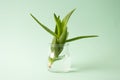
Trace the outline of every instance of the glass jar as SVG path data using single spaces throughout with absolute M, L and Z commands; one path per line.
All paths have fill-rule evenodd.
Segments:
M 57 73 L 62 72 L 69 72 L 71 69 L 71 62 L 69 50 L 69 44 L 57 44 L 53 45 L 52 43 L 50 51 L 48 58 L 48 70 L 51 72 L 59 72 Z

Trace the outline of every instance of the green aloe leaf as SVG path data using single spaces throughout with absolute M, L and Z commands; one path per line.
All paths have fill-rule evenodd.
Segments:
M 45 29 L 47 32 L 56 37 L 58 36 L 51 30 L 44 25 L 40 22 L 39 22 L 37 18 L 36 18 L 31 14 L 30 14 L 35 21 L 40 25 L 41 25 L 41 27 Z
M 63 30 L 63 31 L 58 41 L 60 44 L 64 44 L 66 40 L 68 35 L 67 28 L 66 26 Z
M 74 8 L 73 10 L 68 13 L 63 19 L 62 22 L 62 26 L 65 27 L 66 27 L 69 19 L 72 14 L 75 10 Z
M 87 36 L 80 36 L 76 37 L 66 40 L 66 42 L 69 42 L 74 41 L 80 39 L 87 38 L 98 37 L 97 35 L 89 35 Z
M 54 17 L 56 24 L 56 28 L 57 26 L 56 30 L 58 31 L 56 31 L 58 35 L 58 37 L 59 37 L 62 31 L 61 23 L 60 16 L 57 17 L 55 13 L 54 12 Z
M 56 25 L 55 28 L 55 33 L 58 34 L 58 30 Z M 58 38 L 59 38 L 59 37 L 58 36 Z

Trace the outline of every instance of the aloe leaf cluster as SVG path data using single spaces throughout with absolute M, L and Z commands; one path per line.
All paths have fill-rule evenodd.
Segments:
M 57 16 L 54 12 L 54 18 L 56 25 L 55 26 L 55 30 L 53 31 L 46 26 L 41 23 L 34 15 L 30 14 L 35 21 L 44 29 L 53 36 L 52 42 L 51 45 L 51 56 L 50 54 L 48 61 L 49 59 L 48 67 L 49 65 L 49 69 L 50 68 L 52 64 L 56 61 L 61 59 L 60 56 L 59 56 L 64 48 L 65 43 L 70 42 L 81 39 L 86 38 L 97 37 L 97 35 L 91 35 L 83 36 L 79 36 L 69 39 L 68 38 L 68 33 L 67 24 L 70 18 L 70 17 L 75 10 L 74 8 L 73 10 L 68 13 L 61 21 L 60 16 Z

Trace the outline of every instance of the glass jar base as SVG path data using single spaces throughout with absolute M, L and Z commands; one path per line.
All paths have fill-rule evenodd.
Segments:
M 63 59 L 55 61 L 51 66 L 52 67 L 48 67 L 48 71 L 53 72 L 59 73 L 66 72 L 70 72 L 71 70 L 71 61 L 69 56 L 65 56 Z

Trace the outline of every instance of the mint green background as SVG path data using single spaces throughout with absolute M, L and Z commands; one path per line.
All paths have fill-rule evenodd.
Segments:
M 120 0 L 0 0 L 0 80 L 75 80 L 120 80 L 120 35 L 119 37 L 120 31 Z M 68 24 L 69 30 L 69 38 L 72 37 L 80 35 L 87 35 L 94 34 L 99 35 L 99 38 L 85 39 L 70 43 L 70 47 L 69 45 L 70 50 L 72 65 L 72 67 L 76 69 L 78 71 L 67 73 L 54 73 L 48 72 L 46 67 L 47 63 L 47 59 L 49 44 L 52 38 L 49 34 L 42 29 L 31 17 L 28 13 L 32 13 L 43 23 L 50 27 L 48 28 L 54 29 L 54 21 L 53 14 L 54 12 L 62 17 L 65 15 L 74 8 L 76 8 L 76 10 L 73 15 L 72 15 Z

